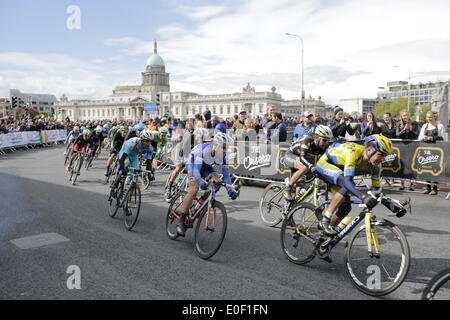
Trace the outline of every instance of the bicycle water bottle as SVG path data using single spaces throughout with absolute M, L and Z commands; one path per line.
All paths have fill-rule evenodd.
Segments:
M 346 228 L 351 222 L 352 221 L 352 217 L 350 216 L 348 216 L 344 218 L 341 222 L 336 228 L 337 231 L 340 232 Z

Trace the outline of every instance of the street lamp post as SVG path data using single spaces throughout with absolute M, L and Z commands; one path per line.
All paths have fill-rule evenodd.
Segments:
M 302 109 L 302 113 L 303 115 L 305 111 L 304 100 L 305 95 L 304 88 L 304 45 L 303 38 L 299 35 L 287 33 L 285 33 L 285 35 L 290 36 L 292 36 L 296 37 L 301 40 L 302 48 L 302 74 L 301 93 Z
M 393 67 L 400 68 L 402 68 L 407 70 L 409 75 L 408 80 L 408 85 L 407 89 L 408 101 L 407 103 L 408 107 L 408 113 L 410 113 L 410 94 L 411 78 L 411 73 L 410 69 L 406 67 L 398 66 L 397 65 Z

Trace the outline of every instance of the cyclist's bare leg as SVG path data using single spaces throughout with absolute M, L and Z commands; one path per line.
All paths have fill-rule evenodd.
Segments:
M 115 158 L 117 155 L 116 153 L 112 153 L 107 162 L 107 167 L 109 168 L 112 164 L 114 162 Z
M 188 192 L 183 200 L 182 207 L 182 213 L 187 215 L 197 194 L 199 190 L 199 186 L 197 182 L 195 181 L 190 181 L 189 186 Z
M 84 159 L 84 154 L 82 151 L 80 154 L 80 169 L 83 165 Z
M 72 166 L 74 160 L 75 160 L 79 153 L 79 151 L 75 152 L 74 152 L 70 159 L 69 166 Z
M 339 193 L 337 193 L 332 197 L 331 202 L 327 210 L 328 212 L 332 214 L 331 220 L 330 224 L 334 227 L 338 225 L 341 221 L 343 219 L 339 218 L 336 214 L 334 214 L 337 210 L 347 198 L 347 197 Z
M 183 169 L 184 168 L 184 164 L 182 163 L 178 163 L 180 164 L 176 164 L 175 168 L 172 172 L 170 176 L 169 181 L 171 182 L 175 181 L 175 180 L 179 174 Z

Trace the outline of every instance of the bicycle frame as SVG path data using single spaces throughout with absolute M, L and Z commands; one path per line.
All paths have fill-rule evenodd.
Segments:
M 207 205 L 208 207 L 208 215 L 206 221 L 206 226 L 207 228 L 210 217 L 211 211 L 211 207 L 209 204 L 215 199 L 218 189 L 217 189 L 213 186 L 212 186 L 208 188 L 211 192 L 211 193 L 202 205 L 191 215 L 189 215 L 188 220 L 188 225 L 192 225 L 199 217 L 200 215 L 204 210 Z M 176 214 L 176 210 L 182 205 L 182 202 L 176 206 L 172 211 L 175 218 L 180 219 L 181 217 L 180 215 Z M 214 214 L 214 228 L 216 225 L 216 220 L 215 211 Z
M 371 222 L 373 215 L 371 211 L 365 208 L 356 216 L 353 219 L 336 237 L 326 240 L 321 246 L 325 247 L 330 245 L 332 249 L 343 239 L 355 229 L 361 222 L 361 221 L 365 221 L 366 235 L 368 251 L 371 256 L 379 257 L 380 252 L 380 248 L 376 228 Z M 325 205 L 328 205 L 332 202 L 325 202 L 315 209 L 315 215 L 322 210 Z M 350 201 L 351 204 L 363 205 L 364 203 L 360 201 Z M 312 226 L 315 221 L 314 219 L 313 221 L 307 230 Z M 298 232 L 301 225 L 297 228 L 297 232 Z M 375 252 L 372 251 L 374 246 Z M 312 214 L 306 220 L 306 221 L 310 218 Z
M 125 183 L 126 177 L 131 176 L 132 178 L 132 180 L 130 186 L 127 190 L 120 203 L 119 208 L 123 208 L 127 199 L 127 197 L 129 193 L 132 188 L 131 187 L 137 184 L 138 177 L 139 173 L 133 172 L 135 173 L 128 173 L 128 175 L 123 177 L 122 176 L 123 182 L 123 188 Z
M 301 197 L 292 202 L 290 202 L 288 206 L 287 205 L 287 212 L 294 204 L 299 203 L 305 201 L 313 192 L 313 205 L 318 205 L 319 190 L 320 180 L 319 178 L 315 178 L 313 183 L 310 183 L 308 187 Z M 272 202 L 274 198 L 278 196 L 279 194 L 283 192 L 283 189 L 282 189 L 274 195 L 268 202 Z M 286 206 L 283 208 L 275 203 L 271 204 L 276 207 L 278 207 L 278 209 L 285 210 Z

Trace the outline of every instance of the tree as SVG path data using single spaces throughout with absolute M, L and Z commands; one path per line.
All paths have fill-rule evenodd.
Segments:
M 432 107 L 432 106 L 428 104 L 425 104 L 420 107 L 420 113 L 419 117 L 420 121 L 426 121 L 426 116 L 427 112 L 431 111 Z
M 385 113 L 387 112 L 391 113 L 392 117 L 398 119 L 400 118 L 400 112 L 403 110 L 408 110 L 408 98 L 398 98 L 392 101 L 388 100 L 382 100 L 377 103 L 374 109 L 374 112 L 377 117 L 382 118 Z M 410 118 L 414 118 L 415 114 L 415 110 L 416 102 L 414 98 L 410 98 Z

